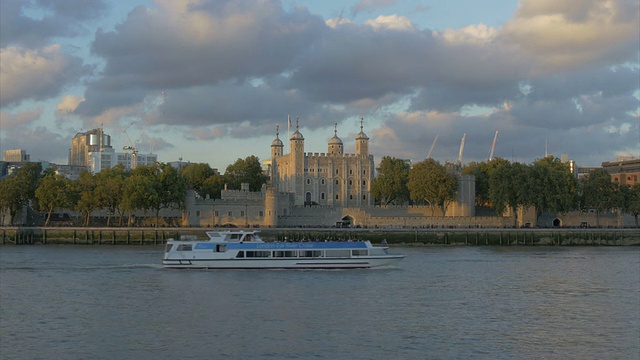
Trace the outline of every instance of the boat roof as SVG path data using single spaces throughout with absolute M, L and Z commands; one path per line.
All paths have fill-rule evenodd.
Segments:
M 315 250 L 338 249 L 365 249 L 371 247 L 370 242 L 366 241 L 347 241 L 345 242 L 244 242 L 242 243 L 238 242 L 226 244 L 227 249 L 250 250 Z M 199 250 L 212 249 L 216 245 L 210 242 L 198 242 L 194 248 Z

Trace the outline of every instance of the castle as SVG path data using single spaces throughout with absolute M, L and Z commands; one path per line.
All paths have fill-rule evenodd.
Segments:
M 369 137 L 363 132 L 363 121 L 361 117 L 360 130 L 355 139 L 356 154 L 345 154 L 343 141 L 338 137 L 336 124 L 333 137 L 329 139 L 326 153 L 305 152 L 304 137 L 299 130 L 299 121 L 296 117 L 296 130 L 290 137 L 290 153 L 284 154 L 284 145 L 276 128 L 276 138 L 271 142 L 271 159 L 265 162 L 269 181 L 259 192 L 250 192 L 247 185 L 238 190 L 223 189 L 220 199 L 203 198 L 191 190 L 187 196 L 184 220 L 191 226 L 233 226 L 288 227 L 311 226 L 323 227 L 330 226 L 359 226 L 366 227 L 411 226 L 420 227 L 437 225 L 466 226 L 472 224 L 475 211 L 475 177 L 468 175 L 457 174 L 459 184 L 457 201 L 449 206 L 446 214 L 431 215 L 431 210 L 426 206 L 375 206 L 371 193 L 371 185 L 375 175 L 374 157 L 369 152 Z

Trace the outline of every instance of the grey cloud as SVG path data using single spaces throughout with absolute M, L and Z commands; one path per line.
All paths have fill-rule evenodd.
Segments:
M 66 1 L 44 0 L 33 1 L 11 0 L 3 0 L 0 4 L 0 46 L 18 45 L 30 47 L 41 46 L 45 44 L 53 37 L 78 36 L 87 30 L 82 25 L 83 21 L 92 20 L 104 14 L 107 5 L 101 0 L 72 0 Z M 30 18 L 24 14 L 25 9 L 39 9 L 52 12 L 40 19 Z
M 230 79 L 243 79 L 276 74 L 288 69 L 293 58 L 325 28 L 323 21 L 303 10 L 295 9 L 289 13 L 285 12 L 274 3 L 268 2 L 260 6 L 248 6 L 254 2 L 214 2 L 190 8 L 190 12 L 206 10 L 208 24 L 213 30 L 202 39 L 194 39 L 182 31 L 188 31 L 168 25 L 181 15 L 159 12 L 150 12 L 140 6 L 129 14 L 128 19 L 112 32 L 98 32 L 92 48 L 95 54 L 104 58 L 106 62 L 103 78 L 89 85 L 89 92 L 103 88 L 108 88 L 116 91 L 129 88 L 147 88 L 176 89 L 210 85 Z M 96 108 L 90 113 L 96 113 L 105 109 L 92 97 L 87 96 L 86 108 Z

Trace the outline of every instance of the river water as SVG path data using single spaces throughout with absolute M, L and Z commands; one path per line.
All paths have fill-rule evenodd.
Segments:
M 162 248 L 158 246 L 4 246 L 0 247 L 0 359 L 386 359 L 640 359 L 640 247 L 393 247 L 392 252 L 406 254 L 406 258 L 395 268 L 360 270 L 164 270 L 160 265 Z

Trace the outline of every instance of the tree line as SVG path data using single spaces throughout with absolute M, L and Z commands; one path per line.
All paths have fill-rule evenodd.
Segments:
M 538 218 L 544 211 L 564 213 L 574 210 L 595 210 L 598 226 L 600 213 L 613 209 L 634 215 L 637 227 L 640 210 L 640 184 L 630 187 L 614 183 L 605 169 L 594 170 L 579 182 L 567 166 L 557 158 L 548 157 L 536 160 L 531 164 L 513 163 L 501 158 L 480 162 L 471 162 L 462 167 L 450 163 L 442 164 L 430 158 L 411 166 L 402 159 L 383 157 L 371 186 L 371 194 L 379 205 L 402 205 L 413 204 L 429 206 L 433 216 L 438 208 L 444 214 L 450 204 L 457 199 L 459 174 L 475 175 L 476 205 L 494 209 L 497 215 L 503 215 L 507 209 L 534 208 Z M 190 163 L 179 171 L 167 164 L 159 163 L 153 166 L 139 166 L 132 170 L 126 170 L 120 165 L 94 174 L 83 170 L 77 180 L 70 180 L 49 168 L 43 171 L 39 163 L 27 163 L 13 175 L 0 180 L 0 220 L 8 212 L 11 225 L 16 214 L 27 205 L 45 214 L 45 227 L 49 225 L 52 212 L 62 210 L 73 210 L 82 216 L 83 225 L 88 226 L 94 211 L 103 210 L 107 213 L 107 226 L 111 226 L 113 217 L 121 227 L 126 216 L 130 225 L 134 214 L 139 211 L 153 211 L 157 226 L 161 209 L 183 209 L 187 189 L 195 189 L 202 197 L 219 198 L 225 185 L 231 190 L 240 189 L 242 183 L 249 183 L 249 191 L 258 191 L 267 180 L 257 156 L 249 156 L 228 166 L 222 176 L 205 163 Z M 514 227 L 518 221 L 514 215 Z
M 390 205 L 423 204 L 430 207 L 433 215 L 435 208 L 440 208 L 444 215 L 448 205 L 457 198 L 459 174 L 475 175 L 476 205 L 494 209 L 497 215 L 502 215 L 507 209 L 534 208 L 537 219 L 545 211 L 563 213 L 575 210 L 594 210 L 596 214 L 596 224 L 599 225 L 600 214 L 608 210 L 617 209 L 622 212 L 632 214 L 637 228 L 640 211 L 640 183 L 633 186 L 621 185 L 612 181 L 609 173 L 603 169 L 594 170 L 579 181 L 571 172 L 569 165 L 552 156 L 535 160 L 532 164 L 513 163 L 501 158 L 480 162 L 471 162 L 462 167 L 450 163 L 442 164 L 430 158 L 415 164 L 411 167 L 404 160 L 390 157 L 383 157 L 372 185 L 371 191 L 378 205 Z M 514 211 L 514 227 L 517 223 L 517 211 Z
M 266 181 L 258 157 L 250 156 L 245 159 L 240 159 L 228 166 L 223 176 L 206 164 L 200 163 L 190 163 L 179 171 L 168 164 L 160 163 L 150 166 L 138 166 L 132 170 L 127 170 L 121 165 L 106 169 L 94 174 L 85 169 L 81 171 L 77 180 L 71 180 L 50 168 L 43 170 L 40 163 L 26 163 L 13 174 L 0 180 L 0 219 L 4 219 L 5 212 L 9 214 L 9 223 L 13 225 L 16 214 L 27 205 L 45 214 L 45 226 L 50 226 L 51 215 L 54 211 L 67 210 L 77 211 L 82 217 L 83 226 L 89 226 L 92 212 L 103 209 L 107 214 L 107 226 L 112 226 L 112 218 L 116 218 L 118 226 L 122 226 L 126 215 L 128 224 L 132 224 L 132 218 L 137 211 L 153 211 L 156 227 L 160 220 L 159 214 L 162 209 L 183 209 L 187 189 L 195 189 L 202 196 L 220 198 L 221 191 L 226 184 L 228 189 L 240 189 L 242 183 L 249 183 L 250 191 L 258 191 Z

